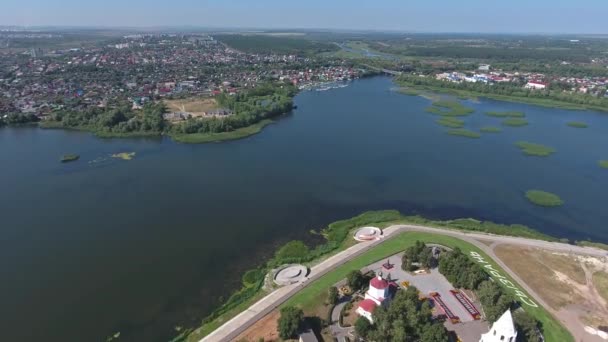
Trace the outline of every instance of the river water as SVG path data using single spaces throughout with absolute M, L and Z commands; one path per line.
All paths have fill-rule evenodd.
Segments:
M 505 223 L 523 223 L 555 236 L 608 242 L 608 171 L 597 166 L 598 159 L 608 159 L 608 114 L 561 110 L 483 99 L 479 102 L 462 101 L 477 111 L 466 119 L 468 128 L 475 130 L 484 125 L 500 125 L 500 119 L 483 115 L 488 110 L 517 110 L 525 112 L 531 125 L 471 139 L 447 135 L 433 115 L 423 112 L 431 100 L 394 93 L 390 78 L 378 77 L 353 82 L 349 87 L 320 92 L 307 90 L 295 98 L 298 109 L 257 135 L 239 141 L 201 145 L 176 144 L 168 139 L 98 139 L 88 133 L 30 128 L 0 128 L 0 303 L 0 329 L 5 341 L 100 341 L 120 330 L 122 341 L 165 341 L 177 334 L 173 328 L 196 323 L 238 285 L 241 272 L 264 259 L 280 244 L 296 237 L 312 241 L 309 230 L 368 209 L 394 208 L 409 214 L 420 214 L 434 218 L 474 217 Z M 528 189 L 541 189 L 559 194 L 566 204 L 558 208 L 540 208 L 529 203 L 522 194 Z M 554 147 L 558 152 L 547 158 L 526 157 L 512 144 L 522 139 Z M 57 161 L 65 153 L 77 153 L 82 157 L 75 163 L 62 164 Z M 131 162 L 107 157 L 117 152 L 137 152 Z M 571 128 L 565 124 L 575 119 L 590 124 L 586 129 Z

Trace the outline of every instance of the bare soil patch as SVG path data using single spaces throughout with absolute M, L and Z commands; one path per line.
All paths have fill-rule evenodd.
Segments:
M 199 116 L 203 116 L 205 112 L 218 108 L 216 100 L 211 98 L 189 98 L 187 99 L 165 100 L 167 107 L 170 112 L 183 112 L 190 113 L 193 117 Z
M 238 341 L 258 341 L 262 338 L 266 341 L 279 341 L 278 328 L 277 321 L 280 316 L 279 310 L 275 310 L 270 313 L 251 326 L 237 337 L 235 340 Z
M 586 325 L 595 328 L 608 322 L 608 263 L 598 258 L 572 254 L 561 253 L 526 247 L 507 245 L 498 245 L 494 250 L 497 256 L 551 306 L 551 310 L 573 334 L 577 340 L 586 341 L 602 341 L 599 337 L 587 334 L 584 329 Z

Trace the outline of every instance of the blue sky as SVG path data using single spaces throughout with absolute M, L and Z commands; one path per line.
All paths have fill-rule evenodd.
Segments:
M 297 1 L 285 0 L 86 0 L 1 0 L 0 25 L 122 26 L 171 26 L 192 25 L 204 27 L 289 28 L 315 28 L 410 31 L 431 32 L 492 32 L 595 33 L 608 33 L 608 0 L 484 0 L 301 0 Z

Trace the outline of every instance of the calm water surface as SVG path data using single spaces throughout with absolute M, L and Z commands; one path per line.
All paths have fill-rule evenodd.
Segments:
M 531 125 L 471 139 L 449 136 L 425 110 L 431 100 L 393 93 L 390 79 L 381 77 L 356 81 L 350 87 L 321 92 L 303 92 L 295 99 L 299 109 L 253 138 L 220 144 L 184 145 L 165 139 L 102 140 L 81 132 L 27 128 L 0 128 L 0 329 L 6 341 L 99 341 L 119 330 L 123 341 L 165 341 L 175 335 L 174 326 L 194 324 L 239 284 L 240 273 L 269 255 L 277 245 L 293 238 L 310 239 L 309 229 L 370 209 L 392 208 L 436 218 L 476 217 L 504 223 L 522 223 L 560 237 L 608 242 L 608 191 L 608 171 L 597 166 L 598 159 L 608 159 L 608 114 L 561 110 L 481 99 L 479 103 L 464 101 L 477 111 L 466 119 L 468 128 L 476 130 L 485 125 L 500 125 L 500 119 L 482 115 L 489 110 L 524 110 Z M 541 189 L 559 194 L 566 204 L 558 209 L 533 207 L 522 195 L 527 189 Z M 548 158 L 526 157 L 512 144 L 520 139 L 555 147 L 558 152 Z M 108 158 L 111 153 L 136 151 L 135 160 L 125 161 Z M 63 165 L 57 160 L 65 153 L 80 153 L 80 161 Z M 565 125 L 572 120 L 588 122 L 590 128 L 578 130 Z

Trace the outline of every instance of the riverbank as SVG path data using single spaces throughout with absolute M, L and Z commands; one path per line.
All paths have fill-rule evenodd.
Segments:
M 536 105 L 546 107 L 570 110 L 593 110 L 605 112 L 608 112 L 608 107 L 577 104 L 551 99 L 527 97 L 510 96 L 479 92 L 468 90 L 437 86 L 425 85 L 417 85 L 413 83 L 400 80 L 397 83 L 405 88 L 399 92 L 409 95 L 422 95 L 426 92 L 431 92 L 442 93 L 456 96 L 460 98 L 476 98 L 480 97 L 503 101 Z
M 242 139 L 259 133 L 261 132 L 263 128 L 275 122 L 274 120 L 269 119 L 265 119 L 253 125 L 237 129 L 233 131 L 218 133 L 203 133 L 181 134 L 168 134 L 174 140 L 181 143 L 195 144 L 217 142 Z
M 369 225 L 373 225 L 381 228 L 401 224 L 413 224 L 437 228 L 448 231 L 471 232 L 518 237 L 553 242 L 560 241 L 556 238 L 539 232 L 523 225 L 505 225 L 471 219 L 459 219 L 443 221 L 431 220 L 418 216 L 406 216 L 394 210 L 370 211 L 352 218 L 332 223 L 319 232 L 327 239 L 325 243 L 318 246 L 313 250 L 302 252 L 301 255 L 282 260 L 275 257 L 255 270 L 266 273 L 273 267 L 282 263 L 301 263 L 311 266 L 353 246 L 357 243 L 351 237 L 354 228 Z M 251 290 L 251 285 L 244 284 L 243 288 L 231 296 L 225 304 L 205 319 L 200 327 L 184 332 L 173 341 L 197 341 L 209 334 L 226 322 L 240 313 L 264 296 L 261 285 L 262 280 L 260 277 L 256 292 Z

